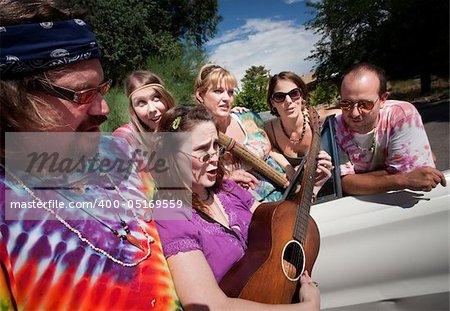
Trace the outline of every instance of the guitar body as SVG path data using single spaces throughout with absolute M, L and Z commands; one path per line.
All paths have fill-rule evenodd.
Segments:
M 317 257 L 320 245 L 320 238 L 318 229 L 314 220 L 308 215 L 305 220 L 306 238 L 304 245 L 293 239 L 292 236 L 298 205 L 290 201 L 262 203 L 255 211 L 249 229 L 249 247 L 244 257 L 231 268 L 221 281 L 219 285 L 228 297 L 236 297 L 268 304 L 290 304 L 295 296 L 300 276 L 305 268 L 310 274 Z
M 240 298 L 268 304 L 290 304 L 297 299 L 297 288 L 299 284 L 299 279 L 305 268 L 310 274 L 317 257 L 320 245 L 320 237 L 316 223 L 309 215 L 316 171 L 317 160 L 320 144 L 320 132 L 318 126 L 318 114 L 310 107 L 310 120 L 313 131 L 313 135 L 302 177 L 301 187 L 292 201 L 281 201 L 261 204 L 254 212 L 249 229 L 248 243 L 249 247 L 243 258 L 232 267 L 222 279 L 219 285 L 228 297 Z

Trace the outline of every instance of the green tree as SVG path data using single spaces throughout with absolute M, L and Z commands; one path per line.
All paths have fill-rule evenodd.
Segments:
M 317 80 L 323 80 L 328 79 L 337 73 L 341 73 L 353 63 L 367 57 L 366 53 L 371 53 L 364 41 L 368 37 L 373 33 L 373 29 L 377 27 L 386 18 L 383 12 L 380 8 L 382 0 L 363 0 L 359 1 L 347 0 L 324 0 L 319 2 L 308 1 L 307 5 L 315 9 L 316 13 L 315 17 L 306 23 L 307 29 L 312 29 L 322 37 L 315 45 L 314 53 L 307 58 L 314 60 L 318 63 L 316 70 Z
M 218 13 L 218 7 L 217 0 L 146 0 L 142 1 L 132 0 L 70 0 L 76 5 L 87 10 L 89 14 L 86 19 L 92 26 L 97 35 L 103 51 L 103 63 L 107 75 L 119 82 L 124 78 L 127 73 L 134 69 L 141 68 L 145 65 L 149 56 L 162 56 L 167 54 L 176 53 L 179 41 L 192 41 L 195 45 L 200 46 L 215 34 L 217 25 L 221 19 Z
M 381 61 L 380 62 L 383 67 L 388 69 L 388 73 L 394 78 L 403 78 L 420 75 L 422 93 L 428 93 L 431 89 L 431 73 L 448 77 L 449 73 L 449 0 L 390 0 L 388 8 L 390 14 L 388 19 L 382 26 L 380 40 L 384 47 Z
M 236 95 L 234 103 L 236 107 L 237 106 L 245 107 L 251 110 L 256 112 L 260 112 L 268 110 L 269 108 L 266 101 L 268 83 L 270 75 L 269 74 L 269 70 L 266 70 L 264 66 L 252 66 L 246 70 L 245 76 L 241 80 L 242 86 L 242 90 Z
M 365 61 L 376 64 L 384 68 L 390 78 L 402 78 L 420 75 L 423 83 L 422 92 L 430 88 L 430 73 L 442 74 L 448 77 L 449 53 L 449 34 L 448 30 L 449 20 L 449 0 L 323 0 L 321 1 L 308 1 L 307 4 L 315 10 L 315 17 L 306 23 L 307 29 L 312 29 L 321 36 L 312 53 L 308 58 L 317 62 L 316 74 L 319 80 L 324 80 L 342 73 L 354 63 Z
M 317 86 L 309 94 L 309 101 L 312 106 L 327 104 L 329 108 L 332 104 L 333 105 L 338 95 L 338 90 L 336 84 L 328 80 L 328 81 L 319 82 Z
M 207 62 L 207 54 L 204 48 L 187 43 L 183 45 L 179 44 L 175 51 L 169 55 L 150 57 L 148 63 L 147 69 L 157 74 L 163 79 L 165 86 L 173 95 L 177 104 L 180 103 L 186 104 L 193 103 L 193 91 L 195 79 L 202 65 Z

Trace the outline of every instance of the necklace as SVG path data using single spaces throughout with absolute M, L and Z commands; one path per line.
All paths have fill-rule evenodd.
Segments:
M 119 216 L 120 223 L 122 227 L 126 234 L 121 234 L 118 230 L 114 229 L 103 221 L 93 214 L 84 209 L 79 209 L 88 215 L 107 228 L 116 236 L 122 241 L 126 241 L 138 248 L 145 253 L 145 249 L 142 247 L 137 238 L 134 237 L 131 232 L 127 223 Z M 79 183 L 75 183 L 74 191 L 80 194 L 85 194 L 85 186 Z M 57 190 L 54 190 L 57 192 L 63 197 L 70 202 L 70 199 L 63 193 Z M 108 173 L 107 175 L 111 183 L 115 185 Z M 107 191 L 106 193 L 111 202 L 112 201 Z M 42 179 L 38 177 L 40 181 L 44 182 Z M 119 189 L 118 193 L 121 190 Z
M 142 251 L 145 252 L 145 250 L 140 244 L 138 240 L 131 234 L 131 230 L 129 228 L 128 224 L 119 216 L 120 223 L 122 227 L 125 232 L 125 234 L 121 234 L 118 230 L 114 229 L 110 226 L 97 217 L 86 210 L 84 209 L 79 209 L 82 211 L 87 214 L 101 224 L 111 231 L 111 232 L 121 240 L 123 241 L 127 241 L 134 246 L 138 248 Z M 61 196 L 65 197 L 65 194 Z
M 280 124 L 283 132 L 285 136 L 289 139 L 291 143 L 296 144 L 300 143 L 303 139 L 306 133 L 307 114 L 307 110 L 303 108 L 302 113 L 303 123 L 302 127 L 302 131 L 299 138 L 297 139 L 292 137 L 295 132 L 292 132 L 291 135 L 288 135 L 286 130 L 281 119 L 280 117 Z
M 69 230 L 75 234 L 76 234 L 79 239 L 85 243 L 92 249 L 97 252 L 103 255 L 114 262 L 121 265 L 125 267 L 134 267 L 138 265 L 142 262 L 150 257 L 151 253 L 151 249 L 150 244 L 155 241 L 146 231 L 138 218 L 136 213 L 131 209 L 132 213 L 138 224 L 140 228 L 143 232 L 146 238 L 147 242 L 147 251 L 144 257 L 143 257 L 136 262 L 128 263 L 122 261 L 114 257 L 106 251 L 100 248 L 95 246 L 92 242 L 82 235 L 80 231 L 74 228 L 65 220 L 55 212 L 51 209 L 45 206 L 44 202 L 27 186 L 23 182 L 19 177 L 10 172 L 5 168 L 5 172 L 6 172 L 15 179 L 18 184 L 36 201 L 40 203 L 43 208 L 52 215 Z M 118 193 L 120 197 L 126 201 L 126 199 L 112 179 L 109 174 L 106 174 L 108 178 Z M 129 228 L 125 222 L 125 225 L 121 223 L 123 228 L 128 235 Z M 134 243 L 137 243 L 137 239 L 133 237 L 133 242 L 129 241 L 133 245 L 137 247 Z M 95 216 L 94 219 L 98 219 Z M 125 237 L 128 239 L 128 236 Z M 115 229 L 109 228 L 113 230 Z
M 375 132 L 374 130 L 372 137 L 371 144 L 369 148 L 361 147 L 355 139 L 353 135 L 352 140 L 355 145 L 360 151 L 365 152 L 373 152 L 375 149 Z

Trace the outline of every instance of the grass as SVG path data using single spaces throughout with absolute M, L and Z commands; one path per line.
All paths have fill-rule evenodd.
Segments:
M 119 127 L 124 124 L 129 122 L 128 113 L 128 100 L 126 96 L 123 92 L 121 88 L 113 88 L 105 95 L 105 99 L 110 109 L 110 112 L 108 116 L 108 120 L 101 125 L 102 132 L 112 132 Z
M 424 94 L 420 94 L 420 79 L 418 78 L 405 80 L 393 81 L 388 81 L 388 89 L 390 93 L 389 97 L 393 99 L 404 100 L 417 103 L 421 102 L 425 103 L 442 99 L 448 99 L 450 96 L 450 88 L 449 79 L 444 78 L 440 78 L 436 76 L 432 76 L 431 92 Z

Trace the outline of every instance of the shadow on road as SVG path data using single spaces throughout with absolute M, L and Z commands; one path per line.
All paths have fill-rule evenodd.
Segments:
M 415 105 L 422 117 L 423 123 L 434 122 L 449 122 L 449 115 L 450 111 L 449 108 L 450 104 L 450 100 L 449 99 L 445 100 L 442 100 L 438 102 L 417 104 Z
M 436 167 L 441 170 L 445 170 L 450 168 L 450 161 L 449 157 L 450 143 L 449 133 L 450 131 L 449 116 L 450 100 L 448 99 L 432 103 L 424 103 L 415 105 L 422 117 L 423 123 L 429 139 L 432 150 L 437 158 Z

